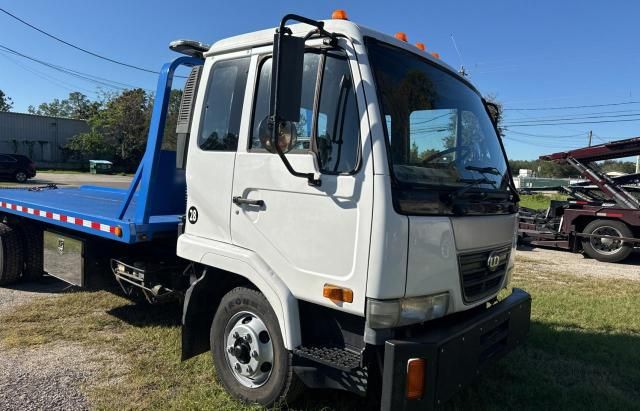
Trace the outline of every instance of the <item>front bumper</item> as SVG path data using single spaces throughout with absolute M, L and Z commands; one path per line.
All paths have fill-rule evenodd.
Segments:
M 524 341 L 530 325 L 531 299 L 530 295 L 521 289 L 513 289 L 512 294 L 505 299 L 485 310 L 465 315 L 456 320 L 444 318 L 434 327 L 401 340 L 388 340 L 385 345 L 382 395 L 381 402 L 382 410 L 427 410 L 432 409 L 450 399 L 457 391 L 473 382 L 480 372 Z M 407 400 L 406 392 L 407 361 L 413 358 L 420 358 L 426 361 L 424 392 L 422 398 L 415 400 Z

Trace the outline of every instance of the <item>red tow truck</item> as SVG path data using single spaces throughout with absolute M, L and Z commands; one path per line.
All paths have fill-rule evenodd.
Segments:
M 570 195 L 567 201 L 552 201 L 546 212 L 521 207 L 519 217 L 519 241 L 533 245 L 566 249 L 575 252 L 582 252 L 599 261 L 608 262 L 619 262 L 625 260 L 636 247 L 640 247 L 640 201 L 638 197 L 640 178 L 640 174 L 632 174 L 612 179 L 600 171 L 594 162 L 640 155 L 640 137 L 636 137 L 583 148 L 541 156 L 541 160 L 552 161 L 573 166 L 587 181 L 568 186 L 554 188 Z M 548 191 L 549 188 L 537 191 Z

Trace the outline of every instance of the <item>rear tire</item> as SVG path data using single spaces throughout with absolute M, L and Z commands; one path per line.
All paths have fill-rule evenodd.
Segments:
M 27 172 L 26 172 L 22 170 L 18 170 L 14 175 L 14 179 L 19 183 L 26 183 L 28 179 L 28 177 Z
M 283 404 L 288 404 L 295 400 L 304 390 L 304 385 L 294 373 L 292 365 L 292 354 L 285 348 L 277 317 L 267 300 L 260 292 L 243 287 L 237 287 L 226 294 L 221 300 L 213 320 L 210 336 L 211 350 L 218 379 L 229 393 L 243 402 L 260 404 L 266 407 Z
M 0 286 L 8 285 L 16 282 L 20 279 L 20 275 L 23 269 L 23 245 L 19 233 L 5 224 L 0 223 Z
M 633 249 L 630 245 L 617 240 L 602 239 L 590 237 L 581 239 L 583 249 L 588 256 L 602 262 L 609 262 L 613 263 L 622 261 L 628 257 Z M 620 221 L 614 220 L 594 220 L 585 227 L 582 233 L 589 234 L 608 235 L 622 237 L 633 237 L 633 234 L 626 224 Z
M 22 241 L 24 253 L 24 268 L 22 274 L 23 281 L 35 281 L 40 279 L 44 275 L 43 258 L 43 230 L 34 225 L 22 223 L 21 225 L 16 227 L 16 229 L 19 233 Z

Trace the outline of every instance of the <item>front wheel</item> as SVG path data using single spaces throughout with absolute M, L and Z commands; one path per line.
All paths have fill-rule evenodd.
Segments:
M 582 246 L 586 254 L 590 257 L 603 262 L 619 262 L 627 258 L 633 249 L 631 245 L 620 240 L 610 238 L 592 237 L 583 237 L 582 242 Z M 583 233 L 603 236 L 616 237 L 634 237 L 631 231 L 624 222 L 613 220 L 594 220 L 585 227 Z
M 285 348 L 276 314 L 264 296 L 258 291 L 242 287 L 238 287 L 226 294 L 222 299 L 213 320 L 210 336 L 211 350 L 218 378 L 229 393 L 240 400 L 250 403 L 258 403 L 266 407 L 293 402 L 305 387 L 293 372 L 291 353 Z

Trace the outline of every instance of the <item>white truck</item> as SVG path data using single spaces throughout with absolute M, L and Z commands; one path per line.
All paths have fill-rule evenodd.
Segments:
M 383 409 L 431 409 L 474 380 L 481 370 L 524 341 L 530 324 L 530 295 L 516 288 L 498 301 L 498 294 L 509 286 L 513 268 L 518 196 L 514 189 L 504 149 L 491 116 L 491 107 L 470 83 L 420 45 L 410 45 L 403 34 L 391 36 L 354 24 L 340 11 L 324 22 L 293 15 L 285 15 L 278 28 L 227 38 L 209 46 L 193 41 L 175 41 L 170 48 L 186 55 L 162 68 L 145 157 L 128 191 L 85 186 L 76 189 L 0 190 L 0 209 L 5 223 L 0 224 L 0 285 L 39 277 L 44 271 L 78 285 L 88 285 L 98 264 L 108 264 L 125 291 L 139 290 L 152 302 L 178 297 L 184 299 L 182 339 L 183 360 L 210 350 L 220 382 L 235 398 L 268 406 L 295 399 L 303 387 L 344 389 L 375 401 Z M 162 137 L 173 73 L 181 65 L 192 66 L 179 112 L 177 152 L 162 151 Z

